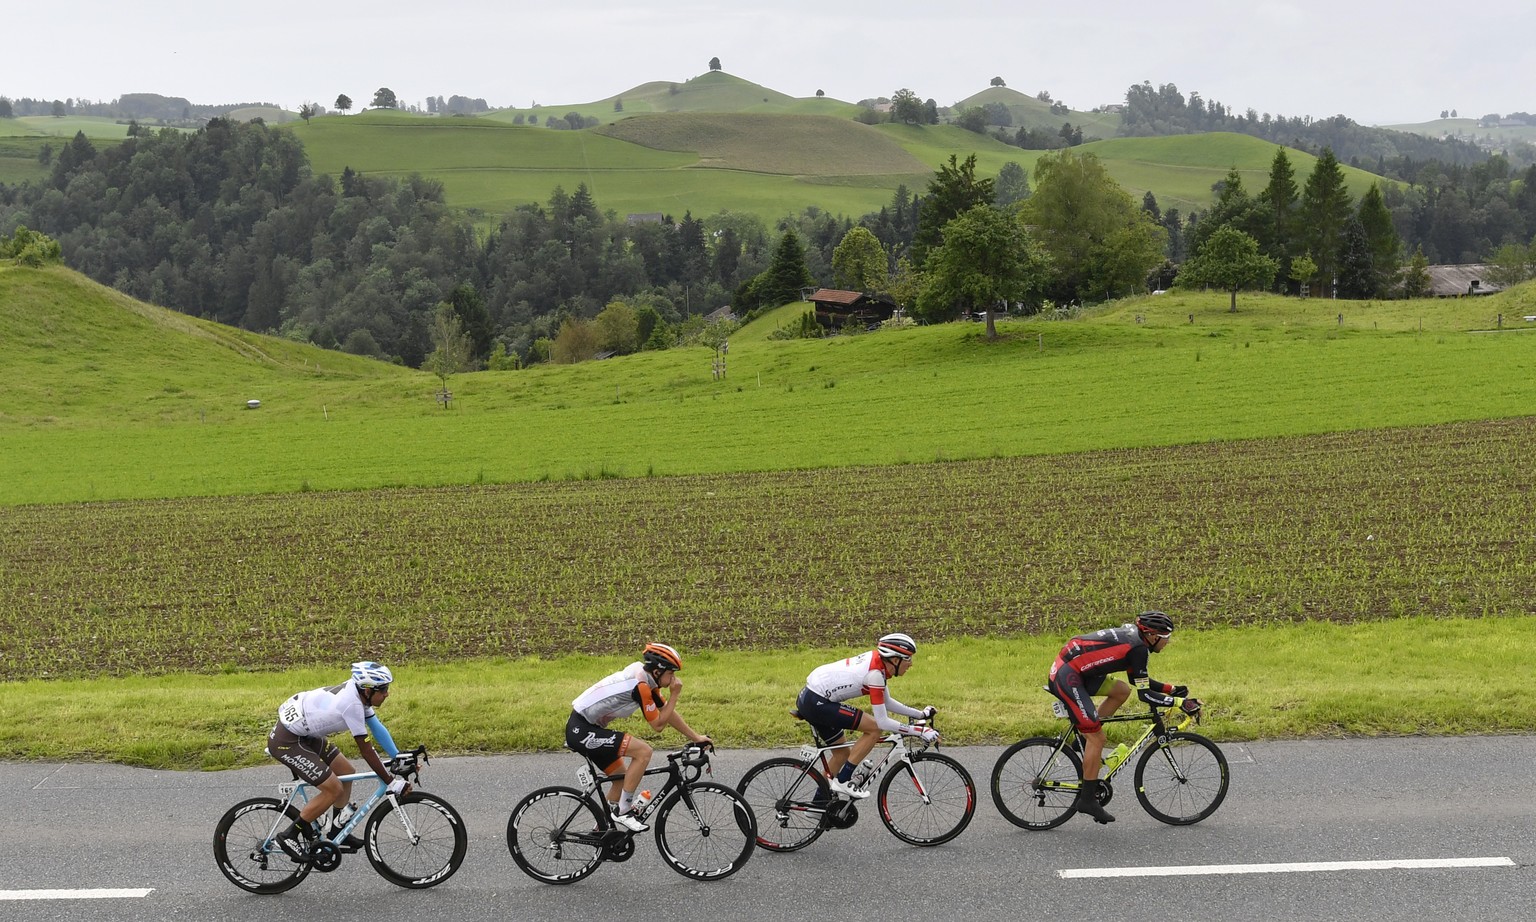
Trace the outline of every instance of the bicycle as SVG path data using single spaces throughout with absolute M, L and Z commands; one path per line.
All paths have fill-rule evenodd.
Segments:
M 661 857 L 674 871 L 697 880 L 720 880 L 738 871 L 750 857 L 756 832 L 752 814 L 744 800 L 731 788 L 718 782 L 698 780 L 710 767 L 709 743 L 692 743 L 666 756 L 666 764 L 646 771 L 647 776 L 665 774 L 667 779 L 654 797 L 635 812 L 643 822 L 654 816 L 654 835 Z M 602 785 L 624 780 L 624 773 L 606 774 L 588 759 L 576 773 L 580 788 L 557 785 L 541 788 L 525 796 L 513 809 L 507 824 L 508 849 L 517 865 L 532 878 L 549 884 L 569 884 L 586 878 L 605 861 L 625 862 L 635 853 L 634 834 L 612 822 Z
M 889 747 L 862 778 L 856 769 L 854 789 L 867 791 L 878 784 L 877 802 L 881 821 L 900 840 L 918 846 L 931 846 L 950 841 L 966 828 L 975 810 L 975 789 L 971 776 L 958 761 L 928 749 L 935 745 L 895 731 L 886 734 L 881 742 Z M 832 797 L 827 781 L 830 752 L 853 747 L 852 741 L 822 747 L 819 742 L 803 746 L 798 757 L 775 757 L 758 764 L 745 774 L 737 788 L 751 805 L 757 819 L 757 845 L 769 851 L 788 852 L 806 847 L 829 828 L 846 829 L 857 823 L 858 813 L 854 801 Z M 913 726 L 932 725 L 917 720 Z
M 465 826 L 457 811 L 438 796 L 416 791 L 401 796 L 388 793 L 388 781 L 368 770 L 339 777 L 344 783 L 374 779 L 378 785 L 345 823 L 322 834 L 303 860 L 294 860 L 279 848 L 275 838 L 298 816 L 301 806 L 309 800 L 313 786 L 298 779 L 278 785 L 279 798 L 259 797 L 240 802 L 228 810 L 216 824 L 213 848 L 217 866 L 228 880 L 251 893 L 270 894 L 288 891 L 313 871 L 334 872 L 344 855 L 359 850 L 345 842 L 361 823 L 363 849 L 374 869 L 389 882 L 416 890 L 437 885 L 451 877 L 464 861 L 468 842 Z M 391 772 L 419 784 L 421 767 L 430 763 L 424 746 L 399 755 L 389 762 Z
M 1129 765 L 1139 751 L 1134 777 L 1136 796 L 1148 815 L 1170 825 L 1191 825 L 1208 817 L 1221 805 L 1229 789 L 1228 760 L 1213 741 L 1186 728 L 1198 722 L 1200 711 L 1180 712 L 1174 721 L 1165 720 L 1164 710 L 1149 704 L 1149 715 L 1116 715 L 1103 719 L 1104 724 L 1148 721 L 1125 755 L 1101 773 L 1099 803 L 1107 806 L 1113 795 L 1111 780 Z M 1021 740 L 1004 751 L 995 764 L 991 778 L 991 793 L 999 811 L 1009 822 L 1029 830 L 1045 830 L 1061 825 L 1077 811 L 1076 800 L 1082 775 L 1081 734 L 1071 725 L 1060 737 L 1035 737 Z M 1058 717 L 1068 716 L 1064 706 L 1053 698 L 1054 711 Z

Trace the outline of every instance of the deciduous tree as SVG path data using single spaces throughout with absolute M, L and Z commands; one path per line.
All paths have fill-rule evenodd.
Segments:
M 335 101 L 335 108 L 344 113 L 349 111 L 352 108 L 353 102 L 350 97 L 345 94 L 339 94 Z
M 983 204 L 974 206 L 945 225 L 942 244 L 931 253 L 926 272 L 926 283 L 919 299 L 919 312 L 928 320 L 950 319 L 957 310 L 985 310 L 987 338 L 996 339 L 993 313 L 1000 302 L 1035 299 L 1046 281 L 1047 261 L 1015 213 Z
M 1182 287 L 1207 286 L 1229 291 L 1231 295 L 1230 312 L 1237 312 L 1237 291 L 1250 287 L 1268 287 L 1278 269 L 1276 261 L 1260 253 L 1257 241 L 1250 235 L 1230 225 L 1224 225 L 1211 234 L 1195 257 L 1185 262 L 1178 275 L 1177 284 Z
M 832 259 L 832 267 L 834 271 L 834 284 L 843 289 L 865 292 L 876 292 L 885 290 L 888 277 L 888 255 L 878 239 L 870 230 L 862 226 L 849 229 L 835 249 Z
M 922 266 L 928 251 L 942 242 L 942 229 L 948 222 L 976 205 L 993 203 L 996 195 L 994 180 L 978 178 L 976 174 L 976 154 L 971 154 L 962 162 L 957 160 L 957 155 L 951 154 L 947 164 L 941 164 L 928 186 L 927 195 L 921 202 L 917 227 L 911 250 L 912 257 L 917 266 Z
M 397 104 L 397 99 L 394 91 L 386 87 L 381 87 L 375 92 L 371 106 L 374 108 L 396 108 Z

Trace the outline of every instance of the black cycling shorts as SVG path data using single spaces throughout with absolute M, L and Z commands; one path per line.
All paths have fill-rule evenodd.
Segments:
M 808 688 L 803 688 L 797 699 L 796 708 L 801 717 L 810 725 L 818 746 L 832 746 L 842 741 L 846 730 L 857 728 L 862 715 L 860 709 L 828 699 Z

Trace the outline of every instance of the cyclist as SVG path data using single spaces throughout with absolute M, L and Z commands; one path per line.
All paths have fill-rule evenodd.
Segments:
M 335 806 L 339 817 L 341 806 L 350 802 L 352 784 L 337 777 L 354 772 L 353 764 L 326 738 L 345 729 L 353 734 L 361 757 L 381 779 L 392 775 L 369 740 L 369 732 L 391 759 L 398 755 L 398 749 L 374 710 L 388 698 L 393 673 L 377 662 L 365 661 L 352 664 L 349 681 L 294 694 L 279 707 L 277 721 L 269 736 L 266 752 L 316 789 L 315 794 L 300 810 L 299 818 L 277 838 L 277 845 L 295 861 L 305 860 L 320 831 L 316 822 L 328 808 Z M 389 792 L 400 796 L 410 790 L 405 777 L 395 777 L 389 784 Z M 349 836 L 342 845 L 354 851 L 364 844 L 356 836 Z
M 832 746 L 842 741 L 846 730 L 858 730 L 862 734 L 851 748 L 836 749 L 828 756 L 829 788 L 838 795 L 853 799 L 866 798 L 870 792 L 857 790 L 850 782 L 854 769 L 870 754 L 883 732 L 897 731 L 932 742 L 940 739 L 936 729 L 903 724 L 889 716 L 889 712 L 912 718 L 932 719 L 936 712 L 936 707 L 913 708 L 899 702 L 887 693 L 888 680 L 907 673 L 916 651 L 916 643 L 909 635 L 897 632 L 880 637 L 874 649 L 812 670 L 796 702 L 796 712 L 809 723 L 819 746 Z M 843 702 L 866 695 L 870 698 L 870 714 Z
M 671 725 L 692 742 L 711 743 L 710 738 L 694 731 L 677 710 L 682 684 L 676 673 L 683 668 L 679 653 L 668 644 L 647 643 L 642 652 L 642 660 L 604 678 L 575 699 L 566 730 L 565 746 L 603 768 L 604 774 L 617 774 L 623 758 L 629 759 L 622 785 L 615 783 L 609 793 L 610 809 L 614 824 L 632 832 L 643 832 L 649 827 L 632 812 L 636 793 L 653 755 L 653 748 L 644 740 L 623 731 L 608 729 L 609 722 L 640 711 L 652 728 L 659 731 Z M 669 696 L 660 695 L 660 689 L 670 689 Z
M 1116 820 L 1098 803 L 1099 785 L 1098 777 L 1105 740 L 1102 720 L 1113 715 L 1128 699 L 1133 685 L 1142 701 L 1162 707 L 1173 707 L 1189 694 L 1187 687 L 1160 682 L 1148 677 L 1148 654 L 1163 651 L 1170 640 L 1174 627 L 1172 619 L 1162 611 L 1145 611 L 1132 623 L 1073 637 L 1062 649 L 1049 672 L 1048 690 L 1062 701 L 1083 740 L 1083 782 L 1077 797 L 1076 808 L 1103 825 Z M 1117 679 L 1106 689 L 1107 678 L 1123 670 L 1131 684 Z M 1104 702 L 1096 708 L 1091 695 L 1106 694 Z

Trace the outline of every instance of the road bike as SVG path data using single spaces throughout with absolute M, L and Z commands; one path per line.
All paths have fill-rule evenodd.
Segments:
M 312 871 L 329 872 L 339 867 L 342 855 L 356 852 L 359 847 L 348 844 L 348 838 L 361 824 L 363 849 L 374 869 L 389 882 L 412 889 L 432 887 L 450 878 L 464 861 L 468 843 L 466 828 L 458 813 L 442 798 L 418 791 L 402 795 L 388 794 L 388 781 L 369 771 L 340 776 L 341 782 L 376 781 L 376 788 L 343 824 L 325 831 L 311 846 L 304 860 L 294 860 L 279 848 L 276 837 L 299 817 L 300 808 L 312 797 L 313 785 L 298 779 L 278 785 L 279 798 L 259 797 L 240 802 L 228 810 L 216 825 L 213 848 L 218 869 L 235 885 L 252 893 L 273 894 L 292 889 Z M 386 762 L 393 775 L 408 778 L 413 785 L 419 783 L 422 766 L 430 763 L 424 746 Z
M 882 739 L 883 756 L 878 749 L 855 773 L 852 783 L 855 790 L 877 789 L 876 801 L 881 822 L 898 838 L 913 845 L 930 846 L 950 841 L 967 827 L 975 810 L 975 788 L 971 776 L 958 761 L 929 749 L 938 745 L 898 732 L 890 732 Z M 790 852 L 807 846 L 829 828 L 847 829 L 859 819 L 855 801 L 834 797 L 827 784 L 830 753 L 854 746 L 850 741 L 828 746 L 812 743 L 801 747 L 799 757 L 775 757 L 758 764 L 745 774 L 737 788 L 750 804 L 757 821 L 757 845 L 769 851 Z
M 691 743 L 682 749 L 666 755 L 666 765 L 646 770 L 646 776 L 663 775 L 667 778 L 658 792 L 633 814 L 653 827 L 657 847 L 666 864 L 679 873 L 697 880 L 719 880 L 737 872 L 751 856 L 756 830 L 751 811 L 744 800 L 729 786 L 699 778 L 710 769 L 710 744 Z M 528 875 L 547 884 L 568 884 L 584 879 L 605 861 L 625 862 L 635 853 L 634 833 L 613 823 L 603 785 L 624 780 L 624 772 L 608 775 L 588 759 L 577 772 L 579 787 L 549 786 L 531 792 L 514 807 L 507 823 L 507 843 L 514 861 Z
M 1207 818 L 1222 804 L 1229 787 L 1228 763 L 1220 748 L 1209 739 L 1188 729 L 1200 714 L 1149 705 L 1149 714 L 1114 715 L 1103 719 L 1104 724 L 1146 722 L 1123 756 L 1106 765 L 1100 774 L 1099 803 L 1106 806 L 1113 796 L 1112 780 L 1135 761 L 1134 788 L 1141 805 L 1155 820 L 1174 825 L 1189 825 Z M 1013 824 L 1032 831 L 1058 827 L 1076 812 L 1076 798 L 1081 785 L 1082 737 L 1071 724 L 1063 736 L 1026 738 L 1008 747 L 997 760 L 991 775 L 991 793 L 999 812 Z M 1065 706 L 1053 699 L 1057 716 L 1066 716 Z

